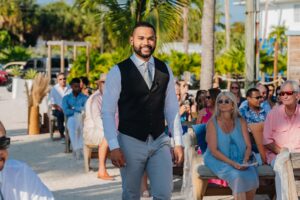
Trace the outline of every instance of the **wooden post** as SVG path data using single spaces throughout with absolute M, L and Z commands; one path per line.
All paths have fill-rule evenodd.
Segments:
M 77 47 L 75 44 L 73 47 L 73 61 L 75 61 L 77 57 Z
M 219 82 L 219 80 L 218 73 L 215 73 L 213 80 L 214 80 L 213 87 L 214 88 L 219 88 L 220 87 Z
M 246 71 L 245 69 L 246 75 L 246 82 L 245 80 L 246 86 L 246 90 L 250 88 L 253 83 L 254 79 L 254 59 L 255 57 L 254 52 L 255 54 L 254 45 L 254 11 L 254 4 L 253 0 L 246 0 L 246 22 L 245 26 L 246 42 L 245 52 L 246 58 Z
M 39 106 L 31 106 L 30 109 L 29 123 L 28 132 L 31 135 L 40 134 L 39 119 Z
M 64 59 L 64 42 L 62 39 L 61 44 L 61 51 L 60 55 L 61 53 L 60 57 L 61 55 L 60 62 L 60 72 L 64 72 L 64 67 L 65 69 L 64 64 L 65 66 Z
M 90 69 L 90 57 L 89 48 L 89 44 L 87 44 L 86 47 L 86 72 L 87 76 L 88 76 Z
M 227 90 L 230 91 L 231 81 L 231 75 L 229 72 L 227 75 Z
M 47 74 L 50 80 L 51 80 L 51 66 L 52 62 L 51 64 L 52 52 L 52 48 L 51 50 L 52 46 L 48 44 L 48 53 L 47 68 L 47 73 L 49 74 Z
M 281 86 L 282 82 L 282 76 L 279 72 L 278 79 L 278 81 L 277 86 Z M 276 87 L 276 86 L 275 85 L 275 87 Z

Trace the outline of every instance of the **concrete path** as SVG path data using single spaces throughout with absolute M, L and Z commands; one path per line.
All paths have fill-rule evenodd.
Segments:
M 64 154 L 64 144 L 61 144 L 60 141 L 51 141 L 49 134 L 44 134 L 33 136 L 27 135 L 27 105 L 25 96 L 12 101 L 11 94 L 6 91 L 5 87 L 0 87 L 0 111 L 1 109 L 0 119 L 4 124 L 12 141 L 11 147 L 9 149 L 9 156 L 14 159 L 21 160 L 29 164 L 53 193 L 57 200 L 81 200 L 85 199 L 90 200 L 117 200 L 121 199 L 121 181 L 118 169 L 114 168 L 110 162 L 108 164 L 108 170 L 110 174 L 116 176 L 116 181 L 103 181 L 96 178 L 97 174 L 96 168 L 98 164 L 96 159 L 92 160 L 91 166 L 96 169 L 88 173 L 84 173 L 83 160 L 77 161 L 73 159 L 72 154 Z M 174 177 L 174 184 L 175 186 L 172 199 L 175 200 L 181 200 L 185 199 L 180 193 L 180 189 L 182 181 L 180 177 Z M 206 200 L 228 199 L 232 199 L 231 195 L 224 197 L 205 197 Z M 265 198 L 259 197 L 256 199 L 267 199 Z M 54 135 L 58 137 L 58 134 Z

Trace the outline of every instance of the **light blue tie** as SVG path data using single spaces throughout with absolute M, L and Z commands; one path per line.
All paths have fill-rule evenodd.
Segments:
M 151 88 L 152 84 L 152 76 L 149 64 L 147 63 L 149 62 L 145 62 L 144 65 L 144 76 L 143 74 L 144 79 L 147 84 L 149 89 Z

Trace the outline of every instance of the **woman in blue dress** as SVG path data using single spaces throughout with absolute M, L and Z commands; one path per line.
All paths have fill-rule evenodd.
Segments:
M 238 109 L 235 96 L 230 92 L 221 92 L 218 96 L 216 100 L 217 103 L 215 107 L 215 111 L 213 116 L 207 125 L 207 132 L 206 139 L 208 144 L 208 148 L 204 155 L 204 161 L 206 166 L 216 174 L 219 178 L 227 181 L 231 189 L 236 200 L 253 200 L 257 189 L 259 185 L 259 181 L 257 172 L 254 166 L 247 167 L 242 165 L 248 162 L 251 154 L 251 145 L 249 135 L 247 131 L 247 125 L 244 119 L 239 116 Z

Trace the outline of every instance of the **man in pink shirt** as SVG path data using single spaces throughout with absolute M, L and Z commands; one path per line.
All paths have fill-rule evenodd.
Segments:
M 297 103 L 299 98 L 299 87 L 297 82 L 295 81 L 288 80 L 281 86 L 281 90 L 279 94 L 282 105 L 274 107 L 268 115 L 265 122 L 263 136 L 264 134 L 264 144 L 267 149 L 267 162 L 273 166 L 276 157 L 285 147 L 291 152 L 300 152 L 300 107 Z

